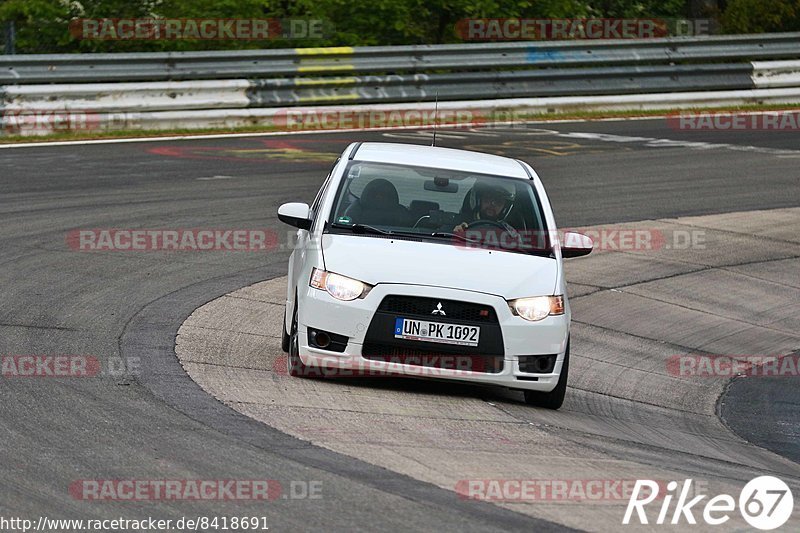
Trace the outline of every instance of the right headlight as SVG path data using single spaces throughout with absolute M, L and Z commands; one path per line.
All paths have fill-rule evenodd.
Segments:
M 371 290 L 372 286 L 348 277 L 314 268 L 312 274 L 309 285 L 314 288 L 327 291 L 333 297 L 339 300 L 346 301 L 351 301 L 356 299 L 365 297 L 367 293 Z
M 529 321 L 539 321 L 549 316 L 563 315 L 565 311 L 564 308 L 564 297 L 560 295 L 556 296 L 543 296 L 517 299 L 509 302 L 512 313 Z

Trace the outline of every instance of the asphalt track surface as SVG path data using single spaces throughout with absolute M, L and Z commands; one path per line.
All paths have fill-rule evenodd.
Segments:
M 175 335 L 185 318 L 204 303 L 246 285 L 284 275 L 288 250 L 258 253 L 76 252 L 64 241 L 68 231 L 78 228 L 266 228 L 288 235 L 276 217 L 277 206 L 286 201 L 311 200 L 337 154 L 352 140 L 402 140 L 425 143 L 429 132 L 370 132 L 208 140 L 18 148 L 0 151 L 0 236 L 3 297 L 0 301 L 0 354 L 90 354 L 104 362 L 121 357 L 141 367 L 124 375 L 99 378 L 0 378 L 0 421 L 3 431 L 0 509 L 4 516 L 75 518 L 215 516 L 267 516 L 271 529 L 468 530 L 509 530 L 558 528 L 503 508 L 457 498 L 450 492 L 305 443 L 229 410 L 201 390 L 183 372 L 174 356 Z M 681 132 L 669 129 L 662 119 L 639 121 L 530 125 L 526 128 L 439 132 L 437 144 L 519 157 L 532 163 L 545 183 L 561 227 L 800 206 L 800 136 L 785 132 Z M 270 503 L 149 501 L 145 502 L 82 501 L 70 496 L 68 485 L 80 479 L 235 479 L 320 480 L 326 487 L 323 500 L 279 500 Z M 798 388 L 788 381 L 772 401 L 748 387 L 738 394 L 763 399 L 752 419 L 764 420 L 774 410 L 788 432 L 797 431 Z M 784 436 L 761 443 L 797 460 L 797 440 Z M 745 423 L 738 429 L 752 440 L 763 434 Z
M 794 208 L 638 222 L 603 227 L 604 235 L 630 228 L 662 233 L 664 245 L 618 250 L 599 244 L 593 255 L 568 261 L 565 266 L 572 308 L 570 393 L 559 413 L 525 406 L 520 392 L 470 385 L 377 376 L 343 379 L 298 379 L 288 376 L 280 341 L 287 279 L 283 276 L 235 291 L 200 307 L 180 326 L 175 351 L 188 375 L 208 393 L 236 411 L 303 440 L 467 496 L 486 495 L 492 503 L 535 517 L 598 533 L 618 529 L 628 500 L 609 486 L 605 493 L 586 480 L 689 479 L 705 484 L 701 494 L 737 494 L 756 473 L 777 475 L 800 489 L 800 467 L 738 438 L 718 419 L 718 405 L 732 403 L 723 395 L 731 376 L 697 375 L 688 370 L 697 355 L 787 354 L 799 344 L 800 290 L 796 270 L 800 249 L 800 209 Z M 554 488 L 515 498 L 480 480 L 548 480 Z M 702 237 L 703 246 L 678 247 L 687 231 Z M 765 419 L 767 398 L 785 399 L 771 392 L 754 405 Z M 447 265 L 428 264 L 434 276 L 451 271 Z M 485 252 L 460 250 L 458 262 Z M 747 526 L 741 518 L 726 525 L 726 531 Z M 786 368 L 789 373 L 795 360 L 789 357 Z

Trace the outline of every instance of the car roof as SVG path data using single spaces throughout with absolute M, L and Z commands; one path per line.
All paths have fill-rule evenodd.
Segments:
M 526 179 L 530 178 L 520 162 L 514 159 L 493 155 L 470 151 L 410 144 L 396 143 L 364 142 L 358 147 L 353 159 L 360 161 L 377 162 L 405 165 L 411 164 L 422 167 L 437 168 L 502 176 Z

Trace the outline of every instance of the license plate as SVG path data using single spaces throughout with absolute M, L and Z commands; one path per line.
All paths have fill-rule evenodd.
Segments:
M 479 344 L 480 327 L 459 325 L 401 318 L 396 318 L 394 333 L 395 338 L 417 341 L 475 347 Z

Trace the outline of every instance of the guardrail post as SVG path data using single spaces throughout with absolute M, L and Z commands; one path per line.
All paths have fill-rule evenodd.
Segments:
M 6 21 L 4 25 L 4 53 L 8 55 L 15 54 L 15 41 L 16 37 L 15 26 L 14 21 Z
M 698 18 L 709 17 L 710 15 L 719 13 L 719 0 L 689 0 L 689 6 L 690 16 L 693 18 Z

